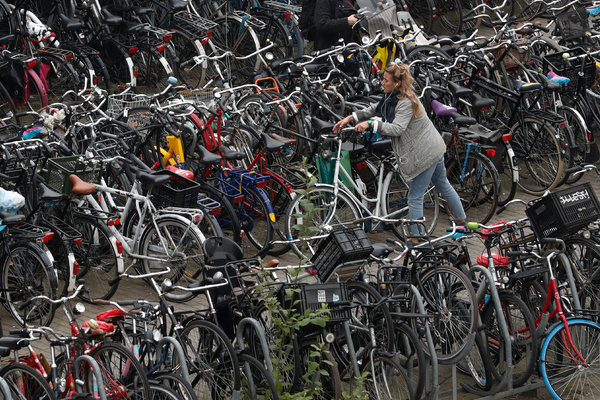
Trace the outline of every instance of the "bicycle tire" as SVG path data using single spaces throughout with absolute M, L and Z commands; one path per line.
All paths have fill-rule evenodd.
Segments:
M 184 379 L 180 374 L 167 372 L 160 372 L 152 375 L 151 379 L 160 382 L 161 386 L 167 387 L 177 394 L 183 400 L 197 400 L 197 397 L 191 384 L 188 380 Z
M 238 354 L 241 371 L 241 381 L 242 389 L 240 398 L 244 400 L 261 400 L 263 399 L 278 400 L 279 397 L 273 375 L 269 373 L 263 364 L 255 358 L 242 352 Z
M 519 387 L 526 383 L 533 373 L 537 363 L 538 347 L 535 319 L 524 301 L 512 293 L 500 293 L 500 300 L 504 314 L 503 318 L 507 323 L 509 329 L 513 360 L 512 382 L 514 387 Z M 485 329 L 490 357 L 486 359 L 490 362 L 489 366 L 496 378 L 501 381 L 506 371 L 506 362 L 504 355 L 506 342 L 502 336 L 497 320 L 496 311 L 493 301 L 488 301 L 482 312 L 482 323 Z
M 585 164 L 585 161 L 590 144 L 588 137 L 588 127 L 582 115 L 576 110 L 570 107 L 564 106 L 558 108 L 557 113 L 565 118 L 569 127 L 571 127 L 574 142 L 572 147 L 570 146 L 566 146 L 565 150 L 569 150 L 570 159 L 569 168 L 565 167 L 565 171 L 571 167 Z M 559 184 L 559 186 L 564 183 L 573 184 L 579 181 L 585 174 L 567 174 L 565 173 L 563 178 Z
M 152 399 L 152 394 L 148 380 L 146 376 L 146 372 L 134 355 L 124 346 L 118 343 L 110 342 L 103 342 L 102 344 L 91 351 L 90 356 L 94 358 L 99 365 L 102 374 L 103 382 L 107 395 L 110 393 L 123 393 L 125 390 L 128 398 L 132 397 L 139 400 L 148 400 Z M 83 380 L 87 387 L 84 386 L 87 392 L 93 393 L 93 381 L 91 377 L 92 372 L 91 368 L 86 368 L 86 376 Z
M 230 399 L 234 391 L 239 391 L 241 387 L 240 367 L 237 356 L 230 341 L 224 332 L 217 326 L 210 322 L 201 320 L 193 320 L 184 327 L 179 336 L 182 344 L 189 358 L 189 369 L 192 386 L 199 400 L 226 400 Z
M 518 184 L 518 167 L 514 162 L 514 152 L 509 144 L 507 144 L 504 155 L 500 161 L 497 170 L 498 170 L 499 182 L 500 187 L 498 191 L 498 199 L 497 206 L 504 206 L 515 197 Z
M 291 243 L 291 248 L 296 255 L 309 259 L 315 254 L 319 243 L 311 238 L 332 230 L 346 228 L 358 225 L 355 221 L 363 217 L 360 209 L 348 195 L 340 190 L 335 197 L 333 186 L 318 184 L 307 190 L 307 194 L 299 194 L 291 203 L 285 218 L 285 234 L 289 240 L 302 240 L 296 243 Z M 312 214 L 310 220 L 304 215 L 307 209 L 315 210 Z M 303 231 L 298 230 L 298 226 L 304 226 Z M 325 226 L 324 221 L 329 221 Z M 311 231 L 313 227 L 318 229 Z M 331 205 L 335 201 L 335 206 Z
M 473 379 L 478 388 L 485 391 L 489 391 L 492 387 L 494 377 L 488 362 L 484 361 L 489 357 L 487 338 L 482 331 L 478 331 L 475 340 L 475 342 L 470 351 L 463 360 L 457 363 L 457 369 L 461 372 L 470 375 Z
M 600 306 L 600 277 L 598 267 L 600 260 L 600 253 L 597 242 L 580 237 L 574 237 L 565 239 L 565 254 L 569 259 L 577 289 L 581 305 L 584 310 L 593 310 Z M 600 317 L 592 315 L 591 317 L 596 323 Z
M 272 42 L 274 45 L 271 49 L 275 60 L 279 60 L 287 58 L 294 57 L 291 34 L 281 21 L 276 17 L 274 13 L 265 12 L 261 12 L 259 8 L 252 10 L 252 16 L 265 23 L 265 28 L 257 31 L 256 32 L 261 47 L 265 47 Z
M 407 10 L 418 26 L 422 27 L 423 31 L 428 34 L 432 34 L 433 33 L 432 29 L 434 21 L 433 14 L 430 5 L 428 1 L 416 0 L 405 0 Z
M 269 244 L 273 239 L 274 230 L 272 222 L 276 220 L 272 212 L 272 208 L 268 202 L 267 196 L 262 189 L 251 187 L 246 187 L 242 192 L 243 196 L 242 200 L 234 205 L 238 219 L 244 232 L 242 239 L 242 246 L 244 257 L 248 258 L 258 256 L 263 257 L 269 249 Z
M 147 274 L 162 270 L 167 264 L 171 270 L 168 274 L 155 278 L 159 283 L 168 278 L 174 284 L 178 284 L 188 276 L 195 276 L 203 266 L 204 256 L 202 245 L 205 239 L 201 231 L 190 222 L 186 223 L 179 219 L 168 215 L 164 215 L 155 219 L 154 224 L 146 226 L 141 235 L 139 243 L 139 253 L 144 257 L 141 261 L 143 271 Z M 178 302 L 186 302 L 196 295 L 192 292 L 169 292 L 164 295 L 169 301 Z M 165 237 L 170 248 L 165 250 L 161 244 Z
M 186 33 L 177 29 L 170 29 L 173 33 L 172 41 L 176 49 L 179 61 L 177 68 L 178 78 L 186 85 L 191 88 L 199 88 L 206 82 L 207 76 L 207 63 L 206 61 L 198 65 L 194 63 L 186 63 L 193 59 L 193 57 L 206 55 L 203 47 L 199 40 L 191 37 Z
M 374 287 L 364 282 L 353 280 L 347 281 L 348 296 L 348 300 L 358 304 L 364 304 L 365 307 L 357 306 L 352 308 L 352 325 L 361 323 L 363 328 L 373 326 L 375 331 L 377 347 L 387 352 L 393 351 L 395 338 L 393 319 L 387 304 L 382 304 L 376 309 L 372 309 L 369 305 L 375 304 L 381 301 L 382 297 Z M 331 345 L 331 351 L 335 358 L 339 367 L 346 372 L 350 367 L 351 362 L 348 347 L 348 343 L 343 325 L 338 323 L 332 328 L 336 335 L 336 339 Z M 369 330 L 350 327 L 350 331 L 355 354 L 359 354 L 373 342 Z
M 76 93 L 81 89 L 79 76 L 75 70 L 71 63 L 61 57 L 48 53 L 41 52 L 37 54 L 41 59 L 41 69 L 44 64 L 48 70 L 45 76 L 45 81 L 47 89 L 47 95 L 49 104 L 61 101 L 63 101 L 63 96 L 67 91 L 71 90 Z
M 397 319 L 394 324 L 395 337 L 396 361 L 404 368 L 411 383 L 416 399 L 421 399 L 424 392 L 427 377 L 427 360 L 424 352 L 422 343 L 417 335 L 407 322 Z
M 467 217 L 466 220 L 486 224 L 492 217 L 496 209 L 498 197 L 499 178 L 497 170 L 489 159 L 482 154 L 476 151 L 470 151 L 467 155 L 463 154 L 459 155 L 459 161 L 453 159 L 447 167 L 447 176 L 449 181 L 456 191 L 460 198 L 462 205 Z M 445 205 L 446 212 L 451 213 L 447 201 Z M 466 161 L 463 159 L 468 157 Z
M 28 300 L 37 295 L 44 295 L 52 299 L 56 298 L 57 278 L 53 268 L 52 262 L 45 253 L 37 244 L 30 242 L 17 242 L 8 246 L 9 253 L 4 255 L 2 266 L 2 287 L 4 300 L 3 304 L 18 324 L 22 326 L 29 325 L 49 326 L 54 316 L 55 306 L 43 301 L 36 301 L 21 309 L 22 305 Z
M 366 378 L 364 381 L 364 389 L 368 394 L 368 398 L 383 400 L 406 400 L 415 399 L 411 384 L 406 375 L 406 373 L 400 365 L 390 356 L 378 354 L 373 357 L 373 364 L 370 359 L 366 361 L 362 368 L 362 373 Z
M 78 215 L 73 220 L 73 224 L 74 228 L 81 232 L 83 241 L 79 246 L 75 246 L 73 249 L 76 260 L 80 263 L 80 270 L 77 276 L 78 279 L 85 278 L 88 293 L 81 299 L 92 301 L 95 299 L 102 299 L 107 300 L 113 297 L 118 289 L 119 285 L 118 279 L 113 285 L 109 285 L 109 281 L 117 277 L 119 265 L 118 256 L 112 244 L 113 235 L 105 224 L 90 217 Z
M 12 121 L 16 123 L 16 124 L 20 124 L 20 119 L 18 116 L 17 108 L 12 98 L 8 92 L 5 86 L 0 82 L 0 126 L 7 125 Z
M 512 126 L 513 138 L 512 144 L 520 165 L 524 165 L 519 172 L 519 187 L 530 195 L 541 196 L 548 190 L 553 190 L 558 184 L 564 173 L 564 161 L 562 157 L 562 149 L 555 130 L 550 125 L 539 119 L 532 116 L 527 116 L 521 121 Z
M 53 390 L 43 376 L 33 368 L 23 364 L 14 362 L 5 366 L 0 371 L 0 375 L 7 383 L 12 395 L 12 399 L 35 400 L 56 400 L 57 398 Z
M 586 361 L 588 356 L 596 358 L 599 350 L 598 345 L 600 341 L 600 327 L 597 323 L 583 319 L 570 319 L 568 323 L 568 330 L 562 323 L 558 323 L 550 330 L 543 343 L 540 355 L 540 372 L 546 387 L 554 399 L 581 398 L 595 394 L 585 391 L 591 387 L 595 387 L 600 373 L 597 369 L 597 363 L 589 363 L 586 368 L 580 368 L 582 362 L 574 362 L 572 354 L 573 350 L 565 346 L 564 337 L 569 332 L 578 351 Z
M 478 324 L 478 310 L 475 291 L 470 281 L 464 273 L 449 265 L 437 265 L 422 272 L 416 280 L 415 284 L 421 293 L 427 314 L 436 316 L 430 326 L 439 363 L 443 365 L 450 365 L 457 362 L 466 355 L 467 347 L 470 343 L 469 337 L 476 331 Z M 414 298 L 411 302 L 411 312 L 419 312 Z M 425 354 L 429 356 L 429 347 L 424 345 Z M 411 321 L 413 329 L 419 329 L 413 324 L 417 322 Z M 422 340 L 426 344 L 424 336 Z
M 432 0 L 436 8 L 436 18 L 434 18 L 433 31 L 436 34 L 442 34 L 452 35 L 459 34 L 463 30 L 462 23 L 462 6 L 461 1 L 457 0 L 445 1 L 447 0 Z
M 151 382 L 149 384 L 150 389 L 152 393 L 152 400 L 184 400 L 180 395 L 170 388 L 162 385 L 158 383 Z
M 267 186 L 263 189 L 267 195 L 275 212 L 275 216 L 278 221 L 282 221 L 285 216 L 286 211 L 293 200 L 296 194 L 292 189 L 288 189 L 283 178 L 276 173 L 270 170 L 264 172 L 270 177 Z M 283 244 L 285 245 L 274 245 L 268 252 L 269 255 L 274 256 L 279 256 L 285 254 L 291 250 L 291 246 Z M 285 241 L 286 237 L 279 223 L 274 231 L 274 239 L 278 240 Z
M 137 69 L 136 86 L 144 87 L 144 91 L 149 89 L 155 92 L 160 92 L 168 85 L 167 78 L 173 75 L 173 71 L 169 63 L 161 52 L 154 48 L 148 48 L 151 46 L 145 45 L 130 56 Z
M 199 192 L 212 199 L 220 203 L 220 210 L 214 214 L 218 222 L 224 237 L 227 237 L 233 240 L 238 244 L 242 244 L 242 229 L 234 207 L 226 196 L 211 185 L 207 184 L 203 181 L 198 181 L 200 184 Z
M 385 200 L 383 203 L 383 212 L 390 219 L 404 219 L 408 218 L 408 187 L 398 170 L 394 167 L 384 178 L 382 191 L 385 195 Z M 439 219 L 440 200 L 437 192 L 431 184 L 424 195 L 423 210 L 423 215 L 425 219 L 425 224 L 428 234 L 433 234 L 435 228 Z M 404 240 L 406 236 L 404 231 L 407 227 L 400 222 L 390 224 L 391 229 L 397 237 Z

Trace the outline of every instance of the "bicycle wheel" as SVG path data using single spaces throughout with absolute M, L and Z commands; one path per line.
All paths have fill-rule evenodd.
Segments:
M 471 151 L 467 154 L 462 154 L 458 156 L 459 160 L 453 159 L 447 167 L 447 172 L 448 180 L 454 188 L 461 199 L 462 205 L 467 217 L 466 220 L 485 224 L 491 219 L 497 206 L 499 179 L 497 170 L 489 159 L 482 154 L 475 151 Z M 446 212 L 450 213 L 449 205 L 445 203 Z
M 500 300 L 503 313 L 502 318 L 506 323 L 510 336 L 510 344 L 512 351 L 512 364 L 514 368 L 512 374 L 513 386 L 518 387 L 525 384 L 534 371 L 537 361 L 538 349 L 535 319 L 523 300 L 511 293 L 500 293 Z M 490 367 L 497 379 L 501 380 L 506 371 L 505 347 L 507 343 L 501 333 L 495 306 L 493 301 L 488 301 L 482 312 L 482 323 L 485 328 L 488 343 Z
M 269 244 L 273 239 L 273 227 L 271 218 L 275 218 L 270 207 L 267 196 L 262 189 L 248 187 L 242 190 L 243 199 L 234 205 L 241 226 L 244 232 L 242 239 L 242 248 L 244 252 L 244 257 L 248 258 L 252 257 L 265 255 Z
M 416 399 L 421 399 L 425 387 L 427 371 L 427 362 L 422 343 L 415 332 L 409 325 L 403 321 L 396 319 L 394 326 L 395 337 L 396 361 L 403 367 L 412 386 Z
M 242 235 L 241 226 L 234 207 L 226 196 L 213 187 L 200 180 L 200 194 L 218 202 L 220 204 L 220 208 L 215 211 L 211 211 L 219 224 L 223 236 L 233 240 L 238 244 L 242 244 Z
M 462 13 L 463 13 L 461 1 L 457 0 L 433 0 L 437 12 L 434 20 L 433 31 L 436 34 L 443 34 L 452 35 L 459 34 L 462 30 Z
M 335 196 L 333 187 L 318 184 L 308 190 L 303 194 L 299 194 L 291 203 L 285 218 L 285 233 L 288 239 L 301 241 L 291 244 L 292 250 L 299 256 L 308 259 L 315 253 L 319 243 L 311 238 L 315 236 L 326 234 L 335 229 L 346 228 L 358 225 L 356 221 L 362 217 L 361 211 L 351 198 L 341 190 Z
M 384 178 L 382 192 L 386 197 L 383 203 L 384 208 L 383 213 L 391 219 L 408 219 L 408 186 L 397 169 L 392 169 Z M 428 233 L 432 234 L 437 224 L 439 217 L 440 202 L 438 194 L 434 187 L 430 185 L 425 194 L 423 204 L 423 215 L 425 219 L 424 223 Z M 400 222 L 390 224 L 392 230 L 398 238 L 404 239 L 406 235 L 404 231 L 407 227 Z
M 300 350 L 300 359 L 303 378 L 300 389 L 309 394 L 309 398 L 317 400 L 323 400 L 340 399 L 342 395 L 342 382 L 337 364 L 335 359 L 324 343 L 310 340 L 302 343 Z
M 502 159 L 501 159 L 497 168 L 499 179 L 499 183 L 500 187 L 498 191 L 498 199 L 497 206 L 503 206 L 515 197 L 518 184 L 518 166 L 514 164 L 514 152 L 511 145 L 507 145 Z
M 471 335 L 476 331 L 478 320 L 478 310 L 475 292 L 469 279 L 459 270 L 448 265 L 439 265 L 430 268 L 421 273 L 416 279 L 416 285 L 422 297 L 426 313 L 434 316 L 430 325 L 439 364 L 447 365 L 458 362 L 472 344 L 474 339 Z M 411 312 L 418 312 L 415 299 L 411 303 Z M 424 346 L 425 353 L 429 354 L 429 346 Z M 426 339 L 423 335 L 422 340 L 426 344 Z M 419 327 L 413 325 L 413 330 Z
M 487 339 L 482 331 L 478 331 L 476 336 L 475 343 L 472 347 L 470 352 L 466 355 L 464 359 L 457 364 L 457 369 L 461 372 L 470 375 L 473 379 L 478 388 L 485 391 L 489 391 L 492 387 L 493 383 L 493 375 L 491 369 L 487 365 L 490 363 L 485 361 L 489 356 Z
M 241 371 L 241 381 L 242 389 L 240 398 L 246 400 L 257 400 L 266 399 L 277 400 L 279 397 L 274 380 L 272 375 L 268 373 L 264 365 L 255 358 L 249 355 L 240 352 L 238 355 Z
M 73 221 L 74 228 L 81 232 L 83 241 L 79 246 L 74 246 L 73 251 L 76 259 L 80 264 L 80 270 L 77 279 L 84 278 L 86 283 L 86 287 L 89 291 L 85 299 L 110 299 L 116 292 L 119 286 L 119 281 L 111 286 L 108 282 L 118 276 L 119 262 L 118 255 L 112 244 L 114 237 L 106 225 L 101 222 L 88 217 L 80 216 L 76 216 Z
M 164 270 L 166 266 L 170 268 L 170 272 L 154 279 L 160 282 L 168 278 L 174 284 L 185 282 L 185 276 L 194 276 L 202 267 L 204 259 L 202 244 L 205 239 L 200 230 L 190 222 L 185 222 L 178 218 L 164 215 L 156 219 L 154 224 L 147 224 L 141 235 L 139 245 L 139 253 L 144 257 L 141 261 L 144 273 L 151 273 Z M 176 302 L 184 302 L 195 296 L 190 292 L 169 292 L 164 295 L 168 300 Z
M 13 100 L 3 84 L 0 81 L 0 126 L 10 123 L 11 121 L 19 124 L 19 120 L 16 116 L 17 112 L 17 109 Z
M 121 344 L 108 342 L 103 342 L 100 346 L 94 349 L 90 354 L 97 362 L 102 372 L 102 378 L 106 393 L 108 398 L 114 397 L 141 400 L 148 400 L 152 399 L 152 394 L 145 371 L 139 362 L 129 350 Z M 84 388 L 89 393 L 93 393 L 93 387 L 92 370 L 88 368 L 84 378 Z
M 12 363 L 3 367 L 0 371 L 0 375 L 6 382 L 10 390 L 13 399 L 32 400 L 57 400 L 53 390 L 43 376 L 33 368 L 20 363 Z
M 600 251 L 596 242 L 578 237 L 580 238 L 570 238 L 565 241 L 565 254 L 569 259 L 582 308 L 589 310 L 597 310 L 600 305 Z M 598 317 L 591 317 L 597 322 Z
M 160 383 L 161 386 L 168 388 L 174 392 L 178 395 L 180 399 L 185 400 L 197 400 L 197 397 L 192 386 L 190 382 L 185 379 L 180 375 L 176 373 L 161 372 L 153 374 L 151 379 Z
M 252 16 L 262 21 L 265 25 L 264 29 L 261 29 L 256 32 L 261 47 L 265 47 L 272 42 L 274 45 L 270 50 L 273 55 L 275 60 L 279 60 L 291 57 L 293 58 L 295 54 L 295 49 L 293 46 L 291 33 L 288 30 L 284 25 L 273 13 L 265 12 L 261 12 L 256 10 L 252 10 Z
M 361 372 L 364 377 L 363 383 L 364 391 L 368 394 L 368 398 L 383 400 L 400 400 L 415 399 L 411 384 L 408 379 L 404 370 L 393 358 L 383 355 L 374 355 L 371 362 L 368 358 L 363 366 Z M 351 393 L 353 393 L 353 389 L 352 385 L 355 380 L 351 380 Z
M 178 54 L 179 63 L 177 67 L 177 76 L 181 82 L 191 88 L 198 88 L 202 86 L 206 80 L 207 61 L 195 66 L 195 62 L 189 62 L 196 56 L 204 56 L 205 52 L 203 47 L 199 40 L 191 38 L 188 34 L 176 29 L 172 29 L 173 34 L 172 41 Z
M 377 347 L 385 351 L 391 352 L 394 348 L 394 341 L 395 337 L 393 320 L 389 310 L 387 304 L 382 304 L 378 307 L 374 309 L 372 305 L 378 303 L 382 298 L 375 288 L 364 282 L 351 280 L 347 282 L 348 294 L 348 300 L 363 305 L 352 308 L 352 314 L 350 332 L 355 354 L 361 354 L 366 348 L 372 344 L 371 332 L 366 327 L 374 326 L 375 331 Z M 338 324 L 332 328 L 336 335 L 336 339 L 331 345 L 331 349 L 341 370 L 347 371 L 350 367 L 351 361 L 348 347 L 348 343 L 343 324 Z
M 189 368 L 192 382 L 191 383 L 199 400 L 223 400 L 230 399 L 234 391 L 240 390 L 240 370 L 237 356 L 230 341 L 221 329 L 208 321 L 194 320 L 186 325 L 180 334 L 180 340 L 189 359 Z
M 44 254 L 44 250 L 34 243 L 22 242 L 9 245 L 8 253 L 4 258 L 2 268 L 2 287 L 4 300 L 3 304 L 20 326 L 31 325 L 49 326 L 54 316 L 55 307 L 44 301 L 34 301 L 21 310 L 20 308 L 26 301 L 37 295 L 43 295 L 52 299 L 56 297 L 57 278 L 53 268 L 52 261 Z
M 568 150 L 569 160 L 570 167 L 585 164 L 586 155 L 590 145 L 588 138 L 588 127 L 582 115 L 575 109 L 568 107 L 562 107 L 557 110 L 558 114 L 565 118 L 572 132 L 574 141 L 573 146 L 566 146 L 565 150 Z M 584 174 L 571 175 L 569 174 L 564 174 L 564 177 L 560 183 L 574 184 L 582 178 Z
M 583 319 L 570 319 L 566 328 L 561 322 L 552 328 L 543 343 L 540 356 L 540 373 L 548 390 L 554 399 L 594 398 L 597 394 L 596 390 L 600 381 L 600 372 L 597 361 L 600 356 L 600 327 L 597 323 Z M 569 333 L 573 341 L 574 347 L 570 345 L 568 340 Z M 578 353 L 582 356 L 583 361 L 579 359 Z
M 167 78 L 174 75 L 172 69 L 168 62 L 162 53 L 155 49 L 150 49 L 145 46 L 147 48 L 141 49 L 131 55 L 132 60 L 137 69 L 136 86 L 144 87 L 143 91 L 150 90 L 157 92 L 162 91 L 168 83 Z
M 269 182 L 265 188 L 263 189 L 267 195 L 275 212 L 275 216 L 278 221 L 282 221 L 289 206 L 293 200 L 296 192 L 291 192 L 285 184 L 283 178 L 273 172 L 267 171 L 267 173 L 270 177 Z M 274 256 L 282 255 L 290 251 L 290 245 L 276 245 L 269 250 L 268 254 Z M 283 231 L 283 227 L 278 224 L 278 229 L 274 229 L 274 240 L 286 240 L 286 237 Z
M 430 6 L 429 1 L 417 0 L 405 0 L 407 10 L 418 26 L 422 27 L 423 31 L 428 34 L 433 34 L 432 28 L 434 22 L 433 13 Z
M 519 170 L 519 185 L 525 192 L 537 196 L 543 195 L 546 190 L 553 190 L 558 184 L 564 173 L 564 163 L 561 146 L 554 128 L 542 120 L 529 116 L 512 126 L 513 136 L 512 145 L 520 164 L 525 166 Z
M 45 78 L 47 90 L 47 95 L 49 104 L 61 101 L 62 98 L 66 91 L 72 90 L 76 93 L 81 89 L 79 76 L 71 64 L 71 63 L 61 57 L 50 54 L 44 54 L 44 51 L 37 54 L 41 59 L 41 68 L 47 71 Z
M 170 388 L 154 382 L 150 382 L 149 385 L 152 395 L 152 400 L 182 400 L 182 398 L 174 391 Z

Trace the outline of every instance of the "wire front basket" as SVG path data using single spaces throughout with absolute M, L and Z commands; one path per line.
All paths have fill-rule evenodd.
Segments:
M 125 93 L 113 94 L 108 96 L 107 107 L 106 114 L 112 118 L 115 118 L 121 114 L 125 109 L 129 109 L 137 107 L 145 107 L 150 106 L 152 99 L 151 97 L 141 94 L 136 94 L 127 92 Z
M 214 109 L 217 108 L 217 103 L 214 94 L 214 88 L 202 88 L 200 89 L 193 89 L 183 90 L 178 92 L 182 97 L 185 101 L 189 101 L 197 106 L 206 107 L 210 109 Z

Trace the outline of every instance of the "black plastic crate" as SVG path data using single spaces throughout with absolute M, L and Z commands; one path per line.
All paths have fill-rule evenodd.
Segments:
M 353 227 L 333 231 L 319 245 L 316 252 L 310 260 L 316 270 L 319 277 L 322 282 L 326 282 L 335 271 L 338 266 L 347 262 L 367 259 L 373 250 L 371 243 L 363 229 L 359 227 Z
M 200 184 L 177 174 L 169 170 L 163 170 L 152 173 L 156 175 L 167 175 L 172 178 L 165 184 L 154 188 L 152 192 L 152 201 L 157 208 L 168 207 L 196 208 L 198 204 L 198 197 L 200 188 Z
M 330 313 L 327 325 L 334 324 L 341 322 L 348 321 L 351 317 L 351 309 L 349 308 L 347 283 L 341 282 L 334 282 L 332 283 L 308 284 L 302 284 L 294 286 L 287 286 L 287 288 L 295 288 L 299 289 L 299 293 L 294 292 L 294 304 L 292 308 L 302 315 L 308 310 L 315 311 L 322 308 L 325 303 Z M 289 308 L 292 300 L 291 296 L 285 296 L 282 302 L 283 307 Z
M 561 76 L 569 78 L 570 82 L 565 85 L 561 85 L 560 92 L 572 92 L 577 91 L 579 83 L 579 78 L 583 81 L 581 86 L 588 88 L 592 86 L 595 81 L 595 61 L 592 57 L 588 55 L 582 58 L 578 58 L 574 60 L 567 60 L 562 56 L 567 52 L 571 57 L 583 55 L 587 52 L 580 47 L 576 47 L 566 51 L 550 54 L 543 56 L 543 71 L 546 75 L 550 70 Z M 582 63 L 583 65 L 583 76 L 580 77 L 578 73 L 582 71 Z
M 588 182 L 566 189 L 555 192 L 541 198 L 526 210 L 532 228 L 538 238 L 555 237 L 559 238 L 576 232 L 591 222 L 597 220 L 600 216 L 600 205 L 593 189 L 590 183 Z

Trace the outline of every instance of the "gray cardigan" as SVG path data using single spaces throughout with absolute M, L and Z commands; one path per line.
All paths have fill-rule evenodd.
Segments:
M 426 114 L 423 106 L 419 102 L 421 113 L 416 119 L 412 115 L 412 102 L 407 98 L 399 100 L 395 108 L 395 114 L 393 122 L 386 122 L 378 121 L 376 133 L 391 137 L 392 147 L 395 153 L 401 173 L 408 182 L 412 181 L 414 178 L 437 162 L 442 158 L 446 150 L 446 145 L 440 134 Z M 368 108 L 355 113 L 360 122 L 376 116 L 374 112 L 377 103 Z

